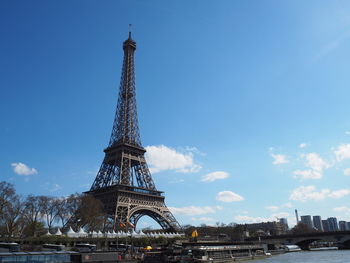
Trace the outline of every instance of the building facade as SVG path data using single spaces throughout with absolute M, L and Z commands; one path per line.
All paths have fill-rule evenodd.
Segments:
M 346 222 L 346 231 L 350 231 L 350 222 Z
M 289 226 L 288 228 L 288 222 L 286 218 L 280 218 L 279 221 L 280 224 L 285 225 L 288 230 Z
M 314 228 L 315 228 L 320 231 L 324 231 L 322 223 L 321 216 L 320 216 L 316 215 L 318 216 L 313 216 L 313 222 Z
M 327 219 L 329 226 L 329 231 L 338 231 L 339 229 L 337 218 L 333 217 L 331 217 Z
M 300 217 L 300 222 L 306 225 L 311 229 L 314 229 L 313 220 L 312 222 L 311 215 L 305 215 Z
M 339 221 L 339 230 L 342 231 L 346 231 L 347 230 L 346 227 L 346 223 L 348 222 L 344 221 Z
M 330 230 L 328 229 L 330 229 L 328 220 L 322 220 L 322 224 L 324 232 L 329 232 Z

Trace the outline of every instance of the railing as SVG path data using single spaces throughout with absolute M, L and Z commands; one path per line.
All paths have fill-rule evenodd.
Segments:
M 163 196 L 163 192 L 150 190 L 148 189 L 140 188 L 136 187 L 132 187 L 124 185 L 118 185 L 118 188 L 121 190 L 136 192 L 150 195 Z

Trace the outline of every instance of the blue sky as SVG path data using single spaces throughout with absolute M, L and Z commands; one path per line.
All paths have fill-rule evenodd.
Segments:
M 122 42 L 126 39 L 129 23 L 133 24 L 133 38 L 137 41 L 136 60 L 136 80 L 139 117 L 142 142 L 148 151 L 147 157 L 157 188 L 166 192 L 166 202 L 181 224 L 249 223 L 287 217 L 291 225 L 295 224 L 294 209 L 298 209 L 300 214 L 320 215 L 324 218 L 333 216 L 350 221 L 350 109 L 349 105 L 350 89 L 350 3 L 346 1 L 280 1 L 276 0 L 218 1 L 201 0 L 155 1 L 16 1 L 2 0 L 0 4 L 0 120 L 0 179 L 13 183 L 21 195 L 38 194 L 61 196 L 88 190 L 102 161 L 112 127 L 122 64 Z M 145 218 L 140 225 L 145 226 L 153 223 Z

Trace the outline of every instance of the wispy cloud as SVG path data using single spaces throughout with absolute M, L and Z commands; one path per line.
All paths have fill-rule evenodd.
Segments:
M 350 168 L 346 168 L 346 170 L 345 168 L 343 172 L 345 176 L 349 176 L 350 174 Z
M 273 147 L 270 147 L 269 150 L 270 155 L 273 159 L 273 164 L 276 165 L 284 164 L 289 163 L 289 160 L 288 160 L 286 155 L 280 154 L 275 154 L 273 153 L 274 149 Z
M 229 173 L 222 171 L 217 171 L 215 172 L 214 172 L 207 174 L 203 176 L 202 177 L 201 181 L 206 182 L 211 182 L 222 179 L 225 179 L 229 177 Z
M 193 216 L 200 215 L 216 213 L 218 210 L 222 210 L 222 207 L 220 206 L 202 206 L 204 207 L 196 206 L 188 206 L 186 207 L 169 207 L 170 211 L 174 214 L 181 215 Z
M 254 217 L 246 215 L 238 215 L 233 218 L 236 220 L 240 223 L 257 223 L 266 222 L 270 221 L 270 218 L 260 217 Z
M 297 201 L 304 202 L 311 200 L 316 201 L 324 200 L 325 198 L 329 198 L 338 199 L 350 194 L 350 189 L 341 189 L 337 190 L 323 189 L 317 191 L 315 186 L 311 185 L 309 186 L 301 186 L 293 190 L 289 198 L 291 200 Z
M 344 206 L 340 206 L 342 207 L 337 207 L 333 208 L 334 211 L 339 212 L 346 213 L 350 213 L 350 207 Z
M 293 205 L 289 202 L 287 203 L 281 204 L 280 206 L 274 205 L 266 206 L 265 209 L 272 211 L 276 211 L 283 208 L 291 208 L 292 206 Z
M 299 148 L 304 148 L 308 145 L 305 143 L 300 143 L 299 146 Z
M 268 210 L 272 211 L 276 211 L 280 208 L 277 206 L 266 206 L 265 208 Z
M 328 162 L 323 159 L 316 153 L 310 153 L 306 154 L 302 154 L 301 157 L 306 160 L 305 165 L 307 167 L 311 169 L 301 170 L 296 170 L 293 172 L 296 178 L 307 179 L 319 179 L 323 177 L 323 170 L 326 169 L 330 168 L 331 166 Z
M 51 192 L 55 192 L 60 190 L 63 188 L 58 184 L 53 184 L 50 190 Z
M 201 152 L 197 147 L 191 146 L 186 146 L 185 149 L 185 151 L 190 152 L 192 152 L 201 156 L 206 156 L 206 153 Z
M 292 203 L 288 202 L 289 203 L 285 203 L 281 205 L 281 207 L 286 208 L 291 208 L 292 207 Z
M 233 218 L 238 221 L 240 223 L 256 223 L 267 222 L 278 221 L 280 217 L 281 218 L 286 218 L 290 217 L 290 214 L 285 212 L 281 212 L 279 213 L 275 213 L 271 215 L 268 217 L 257 217 L 245 215 L 238 215 Z
M 271 155 L 273 158 L 274 159 L 273 164 L 276 165 L 282 164 L 289 163 L 289 159 L 288 161 L 287 158 L 285 155 L 279 154 L 271 154 Z
M 338 37 L 332 40 L 323 46 L 317 54 L 315 55 L 314 60 L 316 61 L 320 60 L 338 48 L 345 42 L 347 41 L 350 36 L 350 30 L 349 30 Z
M 56 183 L 52 183 L 46 182 L 43 186 L 46 190 L 50 192 L 54 192 L 58 191 L 62 189 L 62 186 Z

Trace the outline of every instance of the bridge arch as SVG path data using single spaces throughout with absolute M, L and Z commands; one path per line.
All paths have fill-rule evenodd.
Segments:
M 315 242 L 313 241 L 319 241 L 323 239 L 318 238 L 320 239 L 313 238 L 311 239 L 307 239 L 294 243 L 297 245 L 303 250 L 309 250 L 310 247 L 309 247 L 311 243 Z

